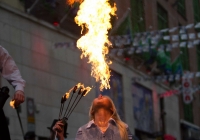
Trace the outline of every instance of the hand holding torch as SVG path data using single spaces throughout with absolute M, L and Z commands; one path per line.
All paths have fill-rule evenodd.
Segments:
M 61 126 L 64 131 L 63 137 L 64 136 L 66 138 L 68 133 L 67 132 L 68 122 L 67 124 L 68 119 L 75 108 L 83 96 L 85 96 L 91 89 L 92 88 L 88 87 L 85 88 L 83 84 L 78 83 L 78 84 L 71 89 L 66 94 L 62 96 L 61 101 L 61 105 L 60 109 L 59 118 L 57 121 L 61 120 L 60 121 L 64 124 Z M 64 104 L 67 99 L 69 98 L 70 94 L 70 92 L 73 92 L 71 97 L 64 114 L 62 118 L 62 113 L 64 108 Z M 70 104 L 74 95 L 76 92 L 77 90 L 78 92 L 74 100 L 73 101 L 72 105 L 70 107 Z M 79 98 L 77 97 L 80 96 Z

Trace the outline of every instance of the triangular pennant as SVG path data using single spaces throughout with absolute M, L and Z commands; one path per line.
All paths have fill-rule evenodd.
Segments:
M 196 37 L 195 33 L 190 33 L 189 35 L 189 39 L 194 40 L 192 39 L 196 39 Z
M 194 26 L 193 22 L 192 24 L 189 24 L 184 28 L 188 29 L 192 28 Z
M 171 82 L 174 81 L 174 75 L 170 75 L 168 80 Z
M 195 76 L 198 77 L 200 77 L 200 72 L 196 72 Z
M 192 41 L 188 41 L 187 47 L 190 48 L 194 47 L 193 46 L 193 42 Z
M 193 43 L 195 45 L 199 45 L 200 44 L 200 40 L 194 40 Z
M 172 35 L 172 41 L 179 41 L 179 35 Z
M 200 38 L 200 33 L 197 34 L 198 38 Z
M 157 47 L 155 45 L 151 45 L 150 47 L 151 49 L 155 49 Z
M 186 47 L 187 42 L 186 44 L 186 42 L 181 42 L 180 45 L 180 47 Z
M 171 51 L 172 49 L 172 45 L 171 44 L 167 44 L 166 51 Z
M 162 76 L 156 76 L 156 80 L 154 81 L 158 82 L 162 81 Z
M 166 82 L 168 78 L 167 74 L 166 76 L 165 74 L 162 78 L 162 82 Z
M 170 29 L 168 28 L 160 30 L 160 32 L 164 33 L 168 31 Z
M 133 42 L 133 46 L 138 46 L 139 44 L 139 38 L 137 37 L 135 37 Z
M 184 26 L 180 27 L 180 29 L 179 34 L 183 34 L 187 32 L 186 31 L 185 26 Z
M 171 29 L 169 29 L 169 31 L 170 33 L 175 32 L 178 28 L 179 27 L 175 27 Z
M 170 40 L 170 36 L 166 35 L 168 36 L 164 36 L 163 39 L 166 40 Z
M 164 50 L 164 45 L 160 45 L 158 49 L 159 52 L 163 52 Z
M 135 48 L 131 47 L 128 51 L 128 54 L 131 55 L 134 53 Z
M 188 37 L 187 34 L 182 34 L 181 36 L 181 40 L 187 40 Z
M 200 28 L 200 23 L 197 23 L 195 26 L 195 28 Z
M 192 79 L 194 77 L 194 73 L 191 72 L 191 74 L 190 72 L 188 78 Z
M 137 47 L 136 52 L 137 53 L 142 53 L 142 48 L 141 47 Z
M 172 48 L 177 48 L 179 44 L 177 41 L 176 43 L 174 43 L 172 44 Z
M 180 81 L 181 75 L 180 74 L 176 74 L 175 79 L 176 81 Z
M 149 46 L 144 46 L 142 50 L 144 51 L 142 52 L 149 52 Z
M 117 54 L 117 56 L 122 56 L 124 51 L 123 49 L 118 49 Z

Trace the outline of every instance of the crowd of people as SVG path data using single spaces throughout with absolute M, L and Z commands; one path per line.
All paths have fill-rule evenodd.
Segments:
M 76 135 L 75 140 L 128 140 L 132 140 L 132 135 L 129 130 L 128 125 L 121 120 L 118 114 L 115 106 L 112 100 L 108 96 L 104 96 L 100 95 L 92 101 L 91 106 L 89 111 L 89 115 L 90 121 L 84 125 L 79 128 Z M 0 46 L 0 67 L 2 76 L 12 85 L 15 91 L 13 98 L 16 107 L 23 103 L 25 98 L 24 94 L 25 80 L 23 80 L 19 70 L 15 62 L 10 55 L 6 49 Z M 61 119 L 51 125 L 50 130 L 50 135 L 48 139 L 53 140 L 56 138 L 59 140 L 64 140 L 64 125 Z M 3 108 L 0 108 L 0 140 L 10 140 L 10 136 L 6 118 L 4 113 Z M 34 132 L 27 132 L 24 137 L 25 140 L 35 140 L 36 136 Z M 1 94 L 0 97 L 1 99 Z

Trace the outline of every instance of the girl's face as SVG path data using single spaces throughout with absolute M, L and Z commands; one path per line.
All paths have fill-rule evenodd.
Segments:
M 102 108 L 110 111 L 111 111 L 112 106 L 109 99 L 105 97 L 100 94 L 97 98 L 94 99 L 93 104 L 93 109 L 95 113 L 98 109 Z

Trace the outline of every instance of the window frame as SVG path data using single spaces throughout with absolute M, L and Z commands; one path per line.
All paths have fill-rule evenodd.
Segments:
M 167 10 L 165 10 L 158 2 L 157 4 L 157 17 L 158 23 L 157 21 L 158 25 L 158 28 L 159 30 L 167 28 L 169 24 L 168 19 L 168 14 Z
M 186 18 L 186 7 L 185 0 L 178 0 L 177 3 L 177 12 L 184 18 Z
M 199 5 L 200 7 L 200 1 L 198 0 L 193 0 L 193 6 L 194 12 L 193 10 L 194 14 L 194 19 L 195 23 L 200 22 L 200 10 Z
M 146 31 L 145 22 L 145 17 L 144 4 L 144 0 L 132 0 L 130 1 L 132 12 L 131 10 L 132 23 L 133 31 L 136 32 L 142 32 Z

